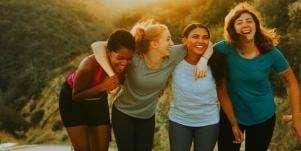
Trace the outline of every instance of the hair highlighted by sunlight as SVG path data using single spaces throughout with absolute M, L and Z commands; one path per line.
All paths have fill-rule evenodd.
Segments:
M 156 23 L 155 24 L 153 19 L 148 19 L 137 22 L 135 25 L 131 30 L 132 35 L 135 37 L 136 45 L 136 51 L 139 53 L 144 53 L 148 51 L 149 50 L 150 42 L 152 41 L 159 40 L 164 30 L 168 30 L 167 26 L 163 24 Z
M 263 53 L 267 52 L 270 48 L 277 46 L 279 40 L 279 36 L 276 33 L 274 29 L 270 29 L 264 26 L 260 13 L 252 6 L 248 3 L 246 2 L 242 2 L 237 5 L 229 12 L 225 18 L 224 31 L 224 36 L 225 40 L 239 48 L 240 48 L 241 44 L 239 42 L 240 38 L 239 34 L 236 33 L 234 26 L 235 20 L 240 17 L 243 13 L 247 13 L 251 15 L 255 23 L 256 27 L 256 31 L 254 39 L 255 40 L 255 44 L 259 50 Z

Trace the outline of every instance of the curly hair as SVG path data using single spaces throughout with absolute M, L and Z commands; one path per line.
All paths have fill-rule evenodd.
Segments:
M 109 39 L 108 37 L 108 42 L 107 46 L 109 50 L 109 51 L 113 51 L 115 52 L 123 48 L 126 48 L 130 50 L 130 51 L 134 51 L 135 49 L 135 39 L 131 33 L 130 32 L 123 29 L 118 29 L 116 30 L 110 34 Z

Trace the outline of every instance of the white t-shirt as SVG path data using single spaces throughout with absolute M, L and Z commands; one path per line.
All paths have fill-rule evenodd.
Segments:
M 187 126 L 196 127 L 205 126 L 215 124 L 219 122 L 219 109 L 215 81 L 212 75 L 211 69 L 208 66 L 208 73 L 206 77 L 195 80 L 194 75 L 195 65 L 190 65 L 186 60 L 182 60 L 176 67 L 173 74 L 172 88 L 173 94 L 173 101 L 171 104 L 169 114 L 169 119 L 174 122 Z

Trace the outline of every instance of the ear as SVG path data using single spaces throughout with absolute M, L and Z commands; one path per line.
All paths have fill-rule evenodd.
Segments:
M 107 58 L 110 60 L 111 60 L 112 54 L 112 52 L 107 49 L 106 54 L 107 54 Z
M 183 37 L 181 41 L 183 42 L 181 43 L 185 45 L 187 41 L 187 38 Z
M 107 48 L 106 51 L 107 57 L 110 57 L 111 54 L 109 50 Z
M 155 48 L 155 49 L 160 47 L 159 41 L 155 40 L 150 42 L 150 46 L 153 48 Z

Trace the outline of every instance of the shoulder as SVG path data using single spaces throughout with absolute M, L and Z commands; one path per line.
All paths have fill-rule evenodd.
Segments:
M 97 62 L 94 55 L 90 55 L 90 56 L 85 57 L 80 63 L 78 67 L 78 70 L 81 71 L 81 70 L 88 71 L 94 71 L 94 70 L 99 68 L 100 66 Z
M 217 51 L 221 53 L 228 53 L 231 49 L 235 49 L 235 47 L 228 42 L 224 40 L 220 40 L 222 41 L 218 41 L 218 42 L 214 44 L 213 49 L 214 47 L 214 51 Z
M 278 48 L 274 47 L 272 49 L 271 47 L 268 51 L 268 54 L 274 55 L 278 55 L 282 54 L 280 50 Z
M 185 50 L 186 49 L 184 45 L 183 44 L 179 44 L 177 45 L 173 45 L 170 50 L 173 51 L 181 50 Z
M 179 45 L 175 45 L 171 47 L 170 52 L 169 58 L 170 62 L 174 64 L 174 65 L 178 63 L 183 59 L 186 54 L 186 47 L 184 45 L 180 44 Z
M 182 44 L 178 44 L 180 45 L 175 45 L 171 47 L 170 52 L 170 56 L 173 57 L 182 56 L 186 54 L 186 47 Z
M 282 52 L 278 48 L 275 47 L 271 48 L 266 52 L 268 53 L 264 53 L 268 55 L 265 55 L 273 60 L 276 60 L 280 58 L 285 58 Z
M 91 45 L 92 50 L 93 48 L 97 48 L 101 46 L 105 46 L 106 45 L 106 41 L 95 41 L 97 42 L 93 42 Z

